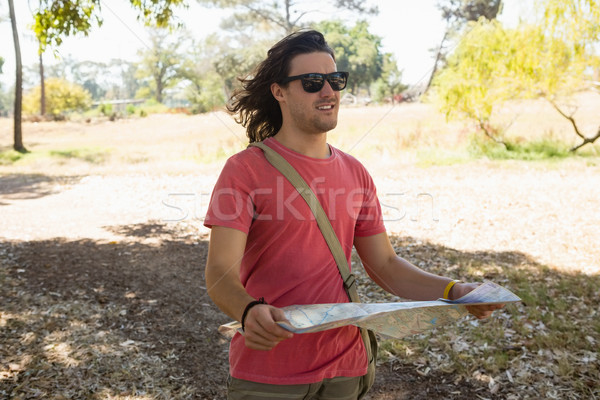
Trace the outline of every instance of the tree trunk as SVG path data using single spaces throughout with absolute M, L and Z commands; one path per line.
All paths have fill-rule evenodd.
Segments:
M 42 117 L 46 114 L 45 81 L 44 71 L 43 58 L 41 51 L 39 54 L 40 76 L 41 93 L 40 106 L 40 113 Z
M 23 153 L 27 151 L 23 144 L 22 137 L 22 64 L 20 47 L 13 0 L 8 0 L 13 37 L 16 60 L 16 76 L 15 91 L 14 114 L 14 142 L 13 146 L 14 150 Z
M 162 104 L 163 100 L 163 83 L 161 79 L 156 79 L 156 98 L 157 102 Z
M 432 71 L 427 84 L 424 90 L 422 95 L 425 95 L 429 89 L 432 83 L 434 77 L 437 71 L 439 63 L 441 60 L 443 53 L 443 51 L 444 45 L 449 33 L 449 28 L 446 28 L 446 30 L 439 46 L 436 56 Z

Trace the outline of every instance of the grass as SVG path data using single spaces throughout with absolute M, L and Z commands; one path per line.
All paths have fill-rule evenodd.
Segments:
M 465 281 L 476 281 L 484 278 L 502 284 L 522 298 L 523 302 L 507 306 L 488 320 L 462 319 L 457 325 L 440 328 L 425 334 L 382 343 L 380 354 L 385 361 L 456 374 L 466 379 L 483 374 L 513 390 L 515 395 L 533 398 L 549 398 L 554 391 L 571 393 L 569 398 L 595 398 L 600 392 L 600 369 L 598 348 L 600 341 L 600 320 L 597 313 L 600 308 L 600 276 L 558 271 L 539 264 L 525 256 L 518 254 L 465 254 L 446 248 L 436 252 L 430 271 L 444 275 L 450 265 L 459 265 L 452 274 Z M 404 246 L 403 240 L 399 238 L 395 246 Z
M 77 160 L 92 164 L 101 164 L 106 162 L 111 150 L 107 148 L 92 147 L 88 148 L 87 147 L 73 148 L 68 147 L 61 149 L 37 150 L 30 151 L 26 153 L 22 153 L 12 150 L 8 150 L 0 151 L 0 166 L 7 165 L 21 165 L 39 160 L 47 159 L 52 160 L 59 164 L 63 163 L 68 160 Z

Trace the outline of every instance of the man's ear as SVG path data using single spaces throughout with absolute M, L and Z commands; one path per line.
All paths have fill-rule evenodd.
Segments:
M 280 102 L 284 100 L 283 89 L 278 83 L 272 83 L 270 87 L 273 97 L 279 102 Z

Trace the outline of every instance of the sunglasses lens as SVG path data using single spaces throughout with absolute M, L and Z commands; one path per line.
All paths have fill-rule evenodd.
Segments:
M 306 92 L 313 93 L 320 91 L 324 84 L 324 76 L 320 74 L 308 74 L 301 79 L 303 88 Z
M 333 90 L 338 91 L 340 91 L 344 89 L 346 85 L 347 80 L 345 74 L 338 72 L 339 73 L 335 73 L 329 74 L 328 81 L 330 84 Z
M 314 93 L 320 91 L 323 87 L 326 78 L 329 83 L 331 87 L 334 91 L 339 91 L 343 90 L 346 86 L 347 82 L 347 74 L 343 72 L 336 72 L 328 74 L 311 73 L 296 77 L 291 77 L 296 79 L 300 78 L 304 90 L 309 93 Z

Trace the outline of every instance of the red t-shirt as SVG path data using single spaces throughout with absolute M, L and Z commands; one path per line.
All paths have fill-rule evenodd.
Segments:
M 214 225 L 235 228 L 248 234 L 247 241 L 239 278 L 249 294 L 256 298 L 264 297 L 269 304 L 280 307 L 297 304 L 312 304 L 349 302 L 338 268 L 309 207 L 293 186 L 268 162 L 261 149 L 252 147 L 232 156 L 227 162 L 214 188 L 204 225 L 210 227 Z M 235 378 L 270 384 L 308 384 L 339 376 L 360 376 L 366 374 L 367 362 L 366 353 L 358 328 L 348 326 L 316 333 L 297 334 L 291 339 L 281 341 L 272 351 L 258 351 L 247 348 L 241 335 L 236 334 L 230 345 L 230 374 Z M 330 146 L 331 156 L 326 159 L 316 159 L 304 156 L 285 147 L 274 139 L 268 139 L 263 142 L 278 152 L 296 169 L 314 191 L 330 220 L 350 263 L 354 236 L 368 236 L 385 232 L 381 211 L 372 179 L 364 167 L 353 157 Z

